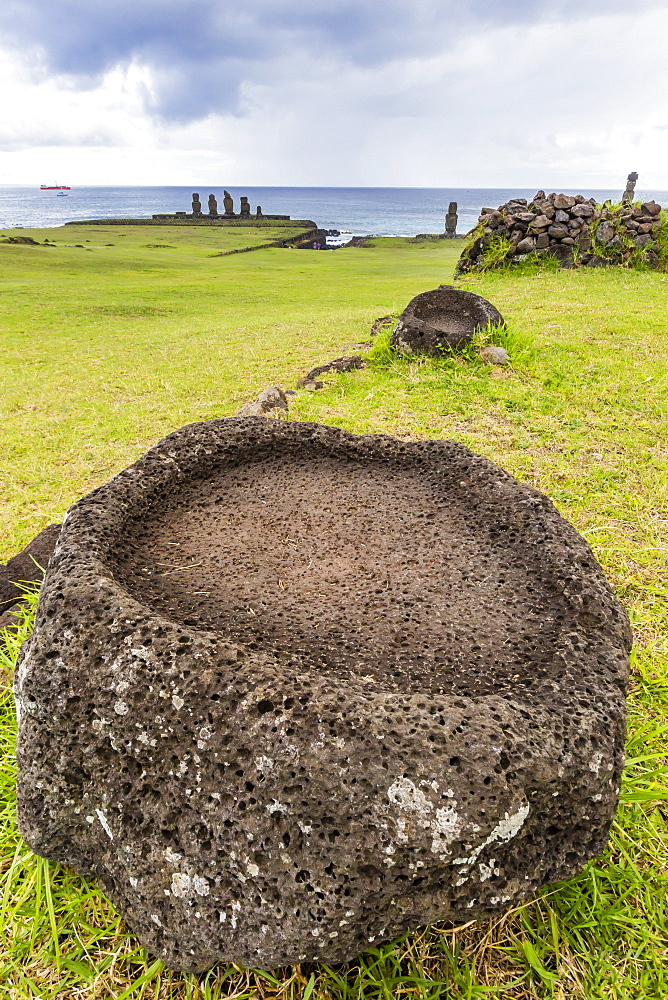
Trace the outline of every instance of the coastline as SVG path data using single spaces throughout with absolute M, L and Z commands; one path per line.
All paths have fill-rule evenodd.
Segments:
M 237 205 L 241 195 L 247 195 L 253 206 L 260 204 L 267 214 L 286 214 L 298 219 L 315 220 L 324 229 L 337 229 L 351 236 L 412 237 L 422 233 L 439 233 L 445 230 L 444 220 L 450 201 L 458 202 L 458 233 L 464 233 L 474 227 L 483 205 L 504 203 L 514 196 L 532 198 L 536 189 L 472 188 L 344 188 L 232 187 L 231 192 Z M 121 218 L 150 219 L 153 214 L 191 210 L 193 187 L 72 187 L 67 197 L 58 198 L 53 192 L 42 192 L 32 187 L 0 186 L 0 228 L 45 228 L 95 218 Z M 603 200 L 610 198 L 620 200 L 622 186 L 617 190 L 568 190 L 563 193 L 581 194 Z M 650 191 L 639 187 L 635 196 L 668 205 L 668 192 Z M 213 191 L 221 205 L 222 188 L 214 186 L 205 188 L 200 184 L 201 193 Z

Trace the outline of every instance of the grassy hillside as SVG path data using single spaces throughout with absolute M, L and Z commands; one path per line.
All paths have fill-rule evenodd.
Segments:
M 7 556 L 50 520 L 59 517 L 74 499 L 117 472 L 163 435 L 186 422 L 228 415 L 268 384 L 293 380 L 352 340 L 366 339 L 373 318 L 400 307 L 419 289 L 443 281 L 452 272 L 453 249 L 418 249 L 413 245 L 322 252 L 275 249 L 224 257 L 210 256 L 222 250 L 268 240 L 267 230 L 244 231 L 187 227 L 70 227 L 21 233 L 41 240 L 47 235 L 56 241 L 56 248 L 0 244 L 0 452 L 4 457 L 0 477 L 0 558 Z
M 511 351 L 511 368 L 487 368 L 475 356 L 405 361 L 391 356 L 381 336 L 364 371 L 329 378 L 323 391 L 298 393 L 291 417 L 335 424 L 355 432 L 389 433 L 406 437 L 456 438 L 544 491 L 587 538 L 631 616 L 636 639 L 627 766 L 622 801 L 609 849 L 579 876 L 487 924 L 432 929 L 371 951 L 349 968 L 293 968 L 270 976 L 221 967 L 200 978 L 167 973 L 138 947 L 95 887 L 64 870 L 35 859 L 18 839 L 13 813 L 11 698 L 5 695 L 5 813 L 0 860 L 6 883 L 0 921 L 0 982 L 9 982 L 12 997 L 125 998 L 305 997 L 324 998 L 593 998 L 655 999 L 668 994 L 666 963 L 668 861 L 666 739 L 668 703 L 668 379 L 667 275 L 614 269 L 478 275 L 460 283 L 489 297 L 509 321 L 500 339 Z M 374 318 L 399 311 L 416 292 L 451 281 L 459 243 L 378 239 L 371 246 L 328 253 L 275 249 L 224 257 L 210 255 L 249 242 L 249 234 L 179 227 L 67 228 L 22 233 L 56 241 L 56 248 L 0 244 L 0 477 L 0 558 L 10 555 L 83 493 L 111 477 L 159 438 L 185 422 L 229 415 L 270 383 L 291 387 L 308 369 L 343 353 L 346 345 L 367 340 Z M 4 655 L 8 670 L 17 644 Z M 266 243 L 266 228 L 252 238 Z

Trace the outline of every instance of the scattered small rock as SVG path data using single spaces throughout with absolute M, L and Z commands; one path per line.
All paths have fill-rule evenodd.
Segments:
M 309 378 L 304 378 L 297 383 L 298 388 L 307 389 L 305 390 L 313 391 L 318 390 L 324 388 L 325 383 L 322 381 Z
M 265 416 L 269 414 L 276 416 L 283 415 L 287 415 L 288 409 L 288 400 L 285 393 L 280 387 L 273 386 L 267 388 L 258 396 L 257 400 L 244 406 L 237 411 L 236 416 Z M 273 411 L 280 411 L 274 414 Z
M 394 317 L 390 315 L 380 317 L 375 320 L 372 325 L 370 331 L 371 336 L 373 337 L 383 328 L 393 323 Z
M 366 363 L 362 357 L 358 355 L 343 356 L 321 366 L 316 367 L 306 374 L 302 382 L 315 379 L 319 376 L 331 371 L 338 373 L 345 373 L 366 367 Z
M 507 365 L 509 362 L 509 352 L 504 348 L 500 346 L 490 344 L 483 347 L 479 352 L 479 357 L 485 362 L 496 365 Z

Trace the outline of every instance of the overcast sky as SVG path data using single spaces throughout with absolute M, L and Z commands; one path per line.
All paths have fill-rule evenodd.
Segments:
M 75 184 L 296 185 L 343 186 L 617 188 L 632 168 L 639 172 L 642 189 L 668 189 L 668 0 L 2 0 L 0 7 L 0 184 L 58 182 Z

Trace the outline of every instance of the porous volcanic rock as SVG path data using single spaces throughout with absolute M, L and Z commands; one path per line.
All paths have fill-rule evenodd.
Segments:
M 147 948 L 178 969 L 204 970 L 218 958 L 264 969 L 304 961 L 345 962 L 369 945 L 429 922 L 480 918 L 517 903 L 542 884 L 571 876 L 603 848 L 616 804 L 623 757 L 629 626 L 588 546 L 542 494 L 454 441 L 406 442 L 306 423 L 232 417 L 184 427 L 70 509 L 44 584 L 34 632 L 22 649 L 14 687 L 20 717 L 18 803 L 21 833 L 36 853 L 99 879 L 102 887 Z
M 500 313 L 488 300 L 477 294 L 450 286 L 442 285 L 437 288 L 419 294 L 413 298 L 400 316 L 391 338 L 391 343 L 394 348 L 406 354 L 422 353 L 439 354 L 445 349 L 455 349 L 465 347 L 472 339 L 475 333 L 489 324 L 503 325 L 504 321 Z
M 366 363 L 362 357 L 358 355 L 342 356 L 324 364 L 316 367 L 308 372 L 303 381 L 313 380 L 324 374 L 331 372 L 342 374 L 362 369 L 366 367 Z

